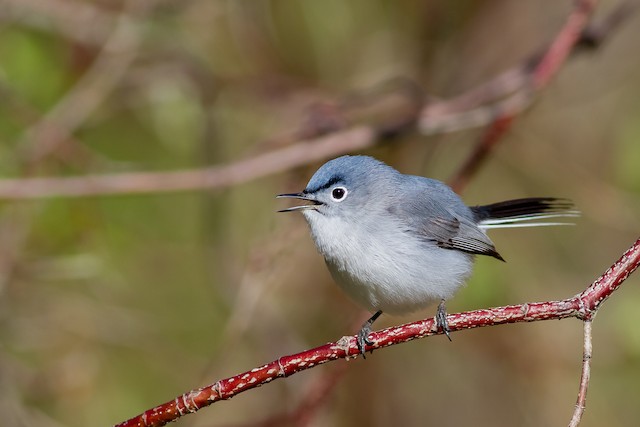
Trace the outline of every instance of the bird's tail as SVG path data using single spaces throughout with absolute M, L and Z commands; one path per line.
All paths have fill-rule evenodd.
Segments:
M 549 222 L 544 220 L 555 218 L 577 217 L 580 216 L 580 211 L 576 210 L 572 202 L 567 199 L 553 198 L 546 197 L 544 198 L 527 198 L 511 200 L 482 206 L 475 206 L 471 208 L 478 222 L 478 226 L 483 229 L 498 228 L 523 227 L 565 225 L 574 225 L 570 222 Z

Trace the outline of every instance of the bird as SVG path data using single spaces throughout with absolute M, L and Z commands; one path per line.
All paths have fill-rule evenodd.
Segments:
M 504 260 L 487 234 L 487 229 L 571 224 L 566 222 L 547 222 L 550 218 L 579 216 L 569 199 L 550 197 L 533 197 L 510 200 L 486 205 L 467 206 L 451 188 L 439 180 L 402 173 L 381 161 L 365 155 L 345 155 L 326 162 L 315 172 L 302 192 L 279 194 L 277 198 L 297 199 L 305 203 L 277 211 L 282 212 L 301 212 L 309 226 L 311 236 L 336 283 L 357 303 L 374 314 L 363 324 L 356 337 L 357 348 L 364 357 L 366 347 L 374 344 L 369 339 L 372 325 L 383 312 L 393 315 L 411 313 L 439 302 L 435 318 L 437 330 L 450 337 L 445 304 L 465 283 L 471 274 L 476 255 Z

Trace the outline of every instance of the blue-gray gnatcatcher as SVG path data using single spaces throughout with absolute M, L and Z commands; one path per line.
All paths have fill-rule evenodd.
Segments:
M 437 328 L 449 336 L 444 301 L 452 296 L 464 283 L 471 273 L 475 255 L 487 255 L 504 261 L 485 231 L 490 228 L 556 225 L 563 223 L 538 221 L 552 218 L 578 215 L 569 200 L 553 198 L 529 198 L 506 201 L 489 205 L 468 207 L 445 183 L 427 178 L 404 174 L 369 156 L 343 156 L 325 163 L 314 175 L 301 193 L 281 194 L 276 197 L 299 199 L 309 203 L 281 210 L 280 212 L 301 211 L 308 223 L 313 239 L 335 280 L 349 296 L 375 314 L 364 324 L 357 336 L 358 349 L 364 355 L 366 345 L 372 344 L 368 338 L 373 322 L 384 312 L 395 314 L 411 312 L 440 300 L 436 316 Z

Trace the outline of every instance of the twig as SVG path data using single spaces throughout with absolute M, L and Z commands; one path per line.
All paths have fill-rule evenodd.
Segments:
M 586 396 L 589 383 L 592 352 L 592 320 L 585 320 L 584 323 L 583 354 L 583 362 L 579 390 L 574 412 L 568 427 L 577 427 L 582 419 L 582 416 L 586 407 Z
M 346 336 L 337 341 L 292 355 L 282 357 L 267 364 L 199 389 L 193 390 L 117 425 L 119 427 L 130 427 L 134 426 L 147 427 L 164 425 L 189 413 L 193 413 L 215 402 L 228 399 L 240 393 L 255 388 L 279 378 L 287 377 L 296 373 L 333 360 L 355 358 L 359 353 L 354 336 Z M 534 303 L 500 307 L 453 314 L 446 317 L 451 331 L 518 322 L 528 322 L 573 317 L 587 321 L 591 320 L 600 306 L 626 279 L 640 265 L 640 237 L 609 269 L 581 293 L 565 300 Z M 421 338 L 438 334 L 433 317 L 415 322 L 382 330 L 371 334 L 373 345 L 367 346 L 366 350 L 373 350 Z

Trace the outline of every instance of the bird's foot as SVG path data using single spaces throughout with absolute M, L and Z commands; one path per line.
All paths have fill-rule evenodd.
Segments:
M 445 303 L 444 298 L 438 305 L 435 319 L 436 321 L 436 329 L 443 332 L 451 342 L 450 331 L 448 324 Z
M 357 334 L 357 346 L 360 353 L 366 360 L 365 351 L 365 346 L 374 344 L 368 338 L 368 336 L 371 332 L 371 327 L 369 324 L 365 324 Z
M 366 359 L 365 353 L 365 349 L 367 345 L 371 346 L 371 345 L 375 344 L 367 338 L 371 332 L 371 327 L 373 323 L 382 313 L 382 311 L 377 311 L 374 315 L 365 322 L 360 330 L 357 334 L 356 340 L 358 349 L 363 358 Z

